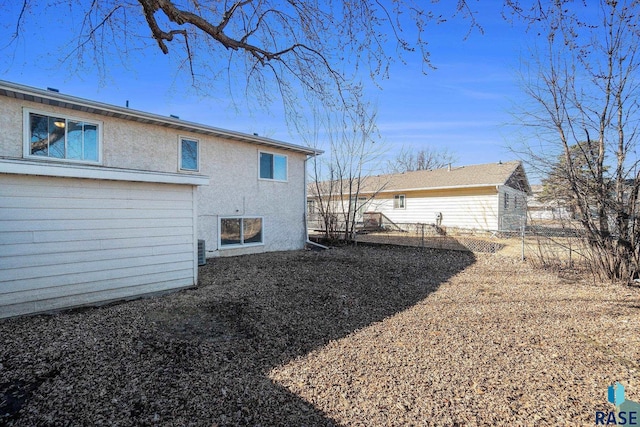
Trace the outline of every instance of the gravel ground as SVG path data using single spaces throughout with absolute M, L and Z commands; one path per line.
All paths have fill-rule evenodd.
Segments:
M 200 271 L 199 287 L 169 295 L 102 307 L 0 321 L 0 424 L 21 426 L 44 425 L 309 425 L 381 426 L 393 425 L 594 425 L 595 411 L 613 409 L 606 401 L 607 386 L 618 380 L 626 386 L 628 399 L 640 401 L 640 289 L 616 285 L 601 285 L 567 274 L 560 276 L 533 269 L 517 261 L 495 255 L 401 247 L 357 247 L 315 252 L 274 253 L 212 260 Z

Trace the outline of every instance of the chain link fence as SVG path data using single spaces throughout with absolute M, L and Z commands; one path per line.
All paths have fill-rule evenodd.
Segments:
M 482 231 L 445 228 L 433 224 L 411 223 L 395 223 L 394 229 L 358 232 L 355 237 L 355 242 L 369 243 L 388 244 L 429 248 L 491 253 L 495 253 L 505 248 L 504 236 L 498 236 L 494 233 Z
M 394 227 L 380 230 L 360 230 L 355 237 L 354 242 L 398 245 L 440 249 L 469 251 L 483 253 L 494 253 L 528 260 L 545 267 L 572 267 L 586 259 L 586 247 L 584 234 L 579 227 L 579 223 L 568 221 L 533 221 L 523 216 L 503 217 L 504 223 L 510 226 L 499 230 L 474 230 L 439 226 L 434 224 L 412 223 L 394 223 Z
M 436 224 L 418 223 L 397 223 L 389 221 L 383 216 L 377 217 L 373 214 L 367 214 L 358 226 L 353 240 L 357 243 L 366 243 L 398 245 L 451 250 L 469 251 L 481 253 L 498 253 L 502 255 L 526 260 L 543 267 L 568 268 L 585 262 L 589 254 L 584 233 L 576 221 L 565 219 L 533 219 L 523 215 L 505 215 L 500 218 L 499 230 L 477 230 L 440 226 Z M 317 234 L 318 229 L 314 227 Z
M 523 254 L 526 259 L 543 267 L 572 268 L 587 261 L 590 255 L 585 234 L 578 222 L 569 220 L 542 221 L 538 220 L 529 220 L 522 237 L 523 245 Z

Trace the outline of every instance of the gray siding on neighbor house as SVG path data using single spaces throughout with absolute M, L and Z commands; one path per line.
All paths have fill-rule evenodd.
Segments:
M 499 217 L 498 230 L 505 231 L 516 231 L 521 230 L 526 223 L 527 217 L 527 194 L 523 192 L 505 185 L 506 186 L 500 186 L 499 193 Z M 505 198 L 508 197 L 507 203 L 505 205 Z
M 195 250 L 195 199 L 193 186 L 171 184 L 0 174 L 0 283 L 0 317 L 4 317 L 116 299 L 194 285 L 197 278 Z

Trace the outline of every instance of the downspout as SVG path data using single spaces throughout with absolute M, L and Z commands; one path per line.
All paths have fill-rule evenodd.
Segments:
M 307 205 L 307 199 L 308 195 L 307 186 L 307 161 L 312 158 L 317 156 L 319 154 L 315 153 L 316 154 L 306 156 L 304 163 L 304 197 L 303 224 L 305 232 L 305 245 L 310 246 L 311 249 L 322 250 L 328 249 L 328 247 L 312 241 L 309 238 L 308 230 Z

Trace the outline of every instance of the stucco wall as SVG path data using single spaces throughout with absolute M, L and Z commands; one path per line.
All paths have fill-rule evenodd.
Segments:
M 22 128 L 23 119 L 22 112 L 21 103 L 16 100 L 8 99 L 0 99 L 0 156 L 18 158 L 22 158 L 22 143 L 23 139 Z
M 303 217 L 305 208 L 304 189 L 304 155 L 239 143 L 218 141 L 202 145 L 202 172 L 210 177 L 210 186 L 198 188 L 199 237 L 206 240 L 208 256 L 221 256 L 268 251 L 299 249 L 303 247 L 306 233 Z M 264 245 L 241 248 L 223 249 L 219 246 L 218 230 L 220 217 L 262 217 L 263 223 Z M 262 180 L 258 179 L 258 151 L 288 155 L 288 182 Z
M 206 240 L 208 256 L 229 255 L 267 251 L 300 249 L 304 246 L 305 230 L 303 219 L 305 206 L 304 195 L 305 155 L 288 151 L 261 147 L 257 145 L 171 129 L 159 126 L 82 112 L 4 97 L 0 97 L 0 157 L 23 158 L 23 107 L 52 114 L 58 113 L 64 115 L 102 122 L 102 166 L 161 172 L 179 172 L 179 136 L 200 140 L 200 169 L 197 173 L 210 176 L 210 186 L 198 188 L 198 238 Z M 231 249 L 219 250 L 218 225 L 220 216 L 257 216 L 263 218 L 263 245 Z M 288 155 L 288 182 L 258 180 L 258 151 Z

